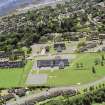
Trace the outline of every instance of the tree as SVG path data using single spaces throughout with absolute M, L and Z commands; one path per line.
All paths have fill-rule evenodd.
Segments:
M 56 34 L 54 38 L 54 41 L 57 42 L 61 42 L 62 40 L 62 36 L 60 34 Z
M 98 65 L 100 61 L 98 60 L 100 59 L 97 59 L 94 61 L 95 65 Z
M 91 103 L 89 97 L 85 97 L 83 101 L 83 105 L 91 105 Z
M 78 62 L 77 64 L 76 62 L 76 68 L 78 69 L 80 67 Z
M 84 41 L 80 41 L 82 42 L 79 42 L 77 47 L 79 48 L 83 46 L 85 46 L 86 43 Z
M 94 86 L 92 86 L 88 89 L 91 91 L 93 91 L 94 90 Z
M 104 55 L 101 56 L 103 61 L 104 59 L 105 61 Z
M 86 88 L 82 91 L 87 92 L 89 90 Z
M 48 40 L 46 36 L 42 36 L 39 41 L 41 43 L 46 43 Z
M 30 54 L 32 50 L 32 48 L 30 46 L 27 50 L 27 54 Z
M 94 66 L 92 68 L 92 73 L 95 74 L 96 72 L 96 70 Z
M 101 62 L 101 66 L 104 66 L 104 64 L 102 60 Z
M 83 63 L 80 63 L 81 68 L 83 68 L 84 64 L 83 66 Z

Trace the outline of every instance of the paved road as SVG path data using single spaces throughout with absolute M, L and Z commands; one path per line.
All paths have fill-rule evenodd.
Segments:
M 27 101 L 42 97 L 42 96 L 46 95 L 45 96 L 49 94 L 51 94 L 55 92 L 57 92 L 61 90 L 65 91 L 66 90 L 73 90 L 71 89 L 76 90 L 87 88 L 91 87 L 89 86 L 97 85 L 101 83 L 105 82 L 105 77 L 101 78 L 100 80 L 94 81 L 90 83 L 82 85 L 71 86 L 67 87 L 62 87 L 52 88 L 47 91 L 43 91 L 37 94 L 33 94 L 29 96 L 23 97 L 20 99 L 16 101 L 10 102 L 9 102 L 5 105 L 20 105 L 26 102 Z
M 76 88 L 72 87 L 60 87 L 58 88 L 52 88 L 46 91 L 46 90 L 43 91 L 37 94 L 35 94 L 25 97 L 22 98 L 17 100 L 17 101 L 7 103 L 6 105 L 20 105 L 26 102 L 27 101 L 33 100 L 38 98 L 39 99 L 41 97 L 46 96 L 50 96 L 51 94 L 56 93 L 61 91 L 65 91 L 74 90 L 72 91 L 77 90 Z

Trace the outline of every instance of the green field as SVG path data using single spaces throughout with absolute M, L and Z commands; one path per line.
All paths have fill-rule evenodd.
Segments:
M 48 75 L 48 79 L 46 84 L 44 85 L 55 86 L 64 86 L 75 85 L 79 83 L 82 84 L 94 81 L 100 79 L 105 76 L 105 59 L 104 62 L 104 66 L 101 66 L 100 62 L 97 66 L 95 66 L 96 72 L 96 74 L 93 74 L 92 71 L 92 66 L 94 66 L 95 65 L 94 62 L 97 58 L 98 59 L 101 61 L 102 55 L 104 55 L 105 57 L 105 52 L 104 54 L 100 53 L 84 53 L 82 54 L 76 54 L 76 58 L 71 62 L 69 67 L 67 67 L 63 70 L 52 70 L 54 71 L 48 70 L 43 70 L 39 71 L 39 74 L 46 74 Z M 25 67 L 24 68 L 14 69 L 0 69 L 0 88 L 13 87 L 25 86 L 25 82 L 27 78 L 29 72 L 32 68 L 32 61 L 28 61 Z M 82 63 L 83 65 L 83 67 L 77 68 L 77 63 Z M 37 72 L 37 70 L 35 70 L 31 73 L 36 74 Z M 41 57 L 40 58 L 41 60 Z
M 93 62 L 97 59 L 99 59 L 101 62 L 102 54 L 103 53 L 87 53 L 85 54 L 77 54 L 77 56 L 70 65 L 70 67 L 68 67 L 63 70 L 53 70 L 55 71 L 47 70 L 39 71 L 39 74 L 48 74 L 48 79 L 46 85 L 57 86 L 59 86 L 64 85 L 62 86 L 69 85 L 76 85 L 78 83 L 83 84 L 85 83 L 94 81 L 99 79 L 105 76 L 105 60 L 104 62 L 104 66 L 100 66 L 102 65 L 100 64 L 96 66 L 95 65 L 96 73 L 97 74 L 93 74 L 92 71 L 92 67 L 96 64 Z M 83 67 L 78 69 L 77 70 L 76 64 L 78 63 L 83 63 Z M 38 72 L 36 71 L 38 70 L 34 71 L 32 72 L 34 73 Z M 104 55 L 105 57 L 105 54 Z
M 0 88 L 16 87 L 23 86 L 25 85 L 25 81 L 27 77 L 28 72 L 30 71 L 32 66 L 32 62 L 30 61 L 29 60 L 24 68 L 10 69 L 0 69 Z

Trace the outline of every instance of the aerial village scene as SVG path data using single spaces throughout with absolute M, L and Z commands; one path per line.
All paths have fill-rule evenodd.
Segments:
M 5 0 L 1 0 L 0 3 L 0 105 L 105 105 L 105 0 L 42 0 Z

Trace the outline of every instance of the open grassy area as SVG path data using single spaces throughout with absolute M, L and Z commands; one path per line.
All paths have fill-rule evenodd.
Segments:
M 96 72 L 96 74 L 93 74 L 92 71 L 92 66 L 96 65 L 94 63 L 94 62 L 97 58 L 98 59 L 101 61 L 102 55 L 104 55 L 105 57 L 105 52 L 104 54 L 100 53 L 86 53 L 82 54 L 76 54 L 76 57 L 72 62 L 69 67 L 67 67 L 63 70 L 43 70 L 39 71 L 39 74 L 46 74 L 48 75 L 48 79 L 46 84 L 44 85 L 57 86 L 61 86 L 72 85 L 76 85 L 78 83 L 82 84 L 97 80 L 103 77 L 104 77 L 105 73 L 105 60 L 104 62 L 104 66 L 101 66 L 100 62 L 99 64 L 100 65 L 95 66 Z M 14 87 L 25 86 L 25 82 L 28 74 L 32 67 L 32 61 L 28 61 L 25 67 L 24 68 L 14 69 L 0 69 L 0 88 L 10 87 Z M 83 67 L 81 67 L 77 68 L 77 63 L 83 64 Z M 37 70 L 33 71 L 33 74 L 36 74 L 37 72 Z M 73 54 L 72 55 L 73 57 Z
M 16 87 L 22 86 L 24 86 L 25 81 L 28 73 L 30 71 L 32 66 L 32 62 L 30 61 L 29 60 L 24 68 L 9 69 L 0 69 L 0 88 Z
M 105 60 L 104 62 L 104 66 L 100 66 L 102 65 L 100 64 L 96 66 L 95 65 L 96 73 L 97 74 L 93 74 L 92 71 L 92 67 L 96 64 L 93 62 L 97 59 L 99 59 L 101 62 L 101 59 L 102 53 L 86 53 L 84 54 L 77 54 L 77 56 L 70 65 L 70 66 L 66 68 L 63 70 L 53 70 L 55 71 L 47 70 L 43 70 L 39 71 L 39 74 L 48 74 L 48 80 L 46 84 L 46 85 L 57 86 L 64 85 L 62 86 L 69 85 L 74 85 L 78 83 L 82 84 L 94 81 L 99 79 L 103 77 L 104 77 L 105 73 Z M 83 65 L 83 67 L 77 68 L 77 63 L 82 63 Z M 33 73 L 35 73 L 38 71 L 33 71 Z M 105 54 L 103 54 L 104 55 L 105 57 Z

